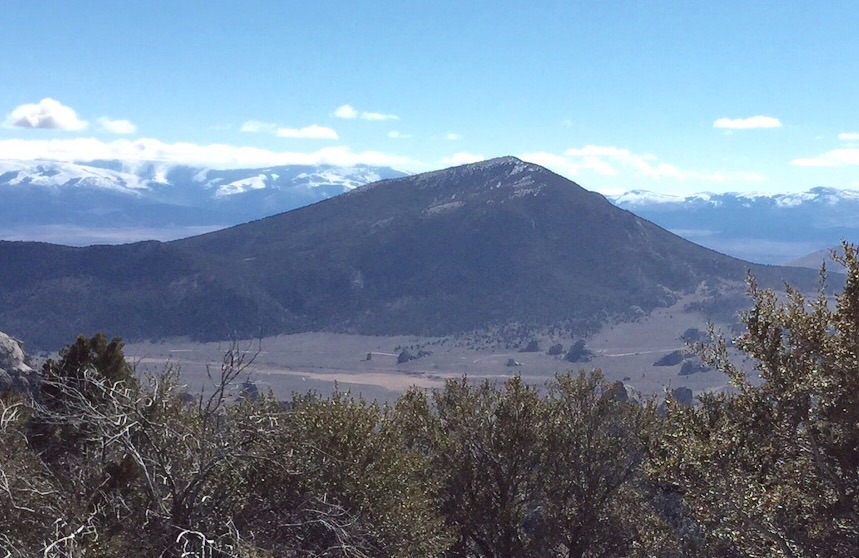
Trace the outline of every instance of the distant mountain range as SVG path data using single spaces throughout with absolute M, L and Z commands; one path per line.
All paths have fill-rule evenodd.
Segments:
M 188 336 L 205 340 L 304 331 L 441 335 L 513 323 L 578 331 L 592 330 L 608 319 L 632 317 L 674 302 L 679 294 L 696 290 L 705 282 L 715 294 L 724 282 L 741 283 L 750 268 L 764 285 L 780 285 L 783 279 L 802 287 L 815 285 L 814 271 L 749 264 L 696 245 L 609 203 L 605 198 L 539 166 L 507 157 L 429 173 L 380 181 L 312 205 L 242 225 L 178 241 L 78 248 L 28 242 L 0 242 L 0 328 L 36 347 L 55 348 L 79 334 L 101 330 L 130 339 Z
M 302 207 L 379 180 L 404 177 L 405 173 L 386 167 L 287 166 L 247 169 L 221 170 L 153 162 L 92 161 L 83 163 L 0 161 L 0 239 L 34 240 L 80 246 L 97 243 L 112 244 L 152 239 L 166 241 L 204 233 Z M 803 259 L 808 254 L 839 245 L 842 240 L 859 242 L 859 192 L 818 187 L 799 194 L 698 194 L 682 197 L 635 190 L 608 199 L 617 206 L 631 211 L 687 239 L 732 256 L 761 263 L 818 262 L 818 257 Z
M 152 162 L 91 161 L 85 163 L 0 161 L 0 239 L 38 240 L 73 245 L 128 242 L 147 239 L 170 240 L 242 223 L 310 204 L 353 189 L 369 182 L 405 176 L 402 172 L 385 167 L 357 166 L 353 167 L 319 166 L 285 166 L 250 169 L 220 170 Z
M 633 212 L 694 242 L 746 260 L 764 263 L 783 263 L 796 260 L 821 263 L 823 258 L 801 259 L 805 255 L 827 248 L 838 246 L 844 240 L 859 242 L 859 191 L 818 187 L 802 193 L 761 195 L 732 193 L 718 194 L 697 194 L 685 197 L 671 196 L 642 191 L 632 191 L 610 199 L 615 205 Z

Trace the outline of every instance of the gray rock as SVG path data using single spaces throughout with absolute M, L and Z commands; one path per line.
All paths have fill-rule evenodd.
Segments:
M 684 355 L 683 351 L 676 350 L 672 352 L 665 355 L 654 362 L 653 366 L 674 366 L 681 363 L 684 359 Z
M 671 391 L 671 397 L 678 403 L 685 406 L 692 406 L 694 403 L 693 393 L 691 389 L 682 385 L 681 387 L 676 388 Z
M 698 359 L 686 359 L 683 363 L 680 371 L 678 375 L 682 376 L 686 376 L 698 373 L 703 373 L 713 370 Z
M 629 401 L 629 393 L 626 388 L 623 382 L 619 381 L 616 381 L 610 385 L 606 391 L 606 395 L 608 395 L 618 400 L 618 401 L 625 402 Z
M 12 390 L 22 393 L 28 393 L 35 389 L 38 381 L 38 375 L 27 363 L 27 358 L 19 341 L 0 331 L 0 391 Z
M 19 342 L 2 332 L 0 332 L 0 368 L 10 374 L 15 373 L 22 373 L 26 374 L 34 371 L 26 363 L 26 356 Z

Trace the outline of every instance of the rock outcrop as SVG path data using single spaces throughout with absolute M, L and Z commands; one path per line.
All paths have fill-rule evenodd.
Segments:
M 37 383 L 38 375 L 29 364 L 20 342 L 0 331 L 0 392 L 11 390 L 21 393 L 27 393 L 34 389 Z
M 665 355 L 654 362 L 653 366 L 674 366 L 681 363 L 684 359 L 684 352 L 679 350 L 675 350 Z

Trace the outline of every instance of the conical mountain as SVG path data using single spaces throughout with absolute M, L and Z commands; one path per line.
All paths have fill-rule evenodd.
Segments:
M 579 328 L 598 323 L 602 318 L 671 303 L 678 292 L 694 289 L 703 280 L 741 280 L 750 268 L 766 282 L 784 279 L 805 284 L 816 276 L 810 271 L 757 266 L 699 247 L 610 204 L 605 198 L 539 166 L 507 157 L 429 173 L 378 182 L 323 202 L 247 224 L 175 242 L 78 249 L 38 246 L 32 257 L 52 257 L 59 263 L 35 277 L 35 290 L 66 303 L 63 282 L 73 286 L 78 297 L 84 285 L 96 293 L 83 304 L 70 304 L 78 314 L 66 317 L 62 304 L 34 315 L 34 306 L 20 300 L 20 291 L 0 276 L 0 327 L 10 318 L 23 326 L 30 320 L 68 322 L 129 337 L 184 335 L 206 338 L 321 329 L 367 333 L 444 334 L 510 322 Z M 113 261 L 111 273 L 82 269 L 82 260 L 97 266 L 98 259 Z M 0 263 L 14 266 L 24 262 L 10 261 L 9 246 L 0 245 Z M 32 327 L 7 328 L 26 340 Z M 95 295 L 101 290 L 112 303 L 111 310 Z
M 699 247 L 607 202 L 603 197 L 543 168 L 509 157 L 372 184 L 318 204 L 242 226 L 176 242 L 184 250 L 241 267 L 304 328 L 343 328 L 372 333 L 444 333 L 511 321 L 542 323 L 590 320 L 609 314 L 624 314 L 636 305 L 645 310 L 671 302 L 675 292 L 694 288 L 704 279 L 742 280 L 750 266 L 766 279 L 782 274 Z

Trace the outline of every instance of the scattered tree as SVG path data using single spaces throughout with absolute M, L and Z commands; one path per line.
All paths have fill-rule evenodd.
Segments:
M 576 363 L 589 362 L 593 356 L 593 353 L 588 349 L 585 341 L 581 339 L 574 343 L 566 354 L 564 359 L 569 362 Z

